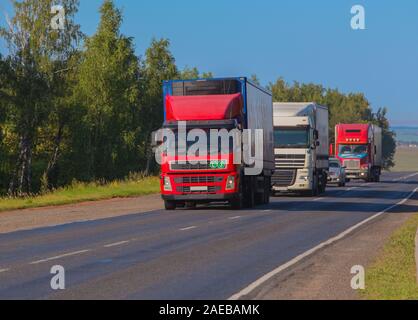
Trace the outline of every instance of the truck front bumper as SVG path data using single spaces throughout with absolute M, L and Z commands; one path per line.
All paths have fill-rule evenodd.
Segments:
M 367 179 L 369 175 L 367 170 L 346 170 L 346 177 L 349 179 Z
M 186 201 L 207 202 L 224 202 L 235 199 L 239 195 L 234 193 L 229 193 L 227 194 L 199 194 L 177 195 L 162 195 L 162 199 L 168 201 L 181 201 L 188 202 Z
M 312 178 L 309 173 L 309 170 L 305 169 L 298 169 L 294 174 L 294 176 L 291 180 L 289 177 L 289 185 L 282 185 L 283 181 L 274 182 L 275 179 L 273 175 L 273 183 L 272 192 L 299 192 L 311 190 L 312 186 Z M 286 171 L 288 170 L 283 170 Z

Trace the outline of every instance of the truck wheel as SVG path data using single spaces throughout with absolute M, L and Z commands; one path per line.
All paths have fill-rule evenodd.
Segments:
M 312 190 L 310 195 L 314 197 L 314 196 L 318 196 L 319 194 L 319 179 L 318 175 L 315 175 L 313 182 Z
M 320 194 L 324 194 L 326 191 L 327 184 L 326 180 L 327 179 L 323 177 L 322 180 L 320 188 Z
M 321 176 L 322 180 L 321 178 L 321 194 L 324 194 L 326 191 L 328 179 L 328 177 L 326 173 L 323 173 Z
M 239 210 L 243 209 L 244 205 L 243 194 L 243 188 L 242 179 L 240 179 L 239 189 L 239 193 L 237 197 L 230 200 L 229 203 L 232 210 Z
M 255 205 L 255 191 L 253 187 L 253 185 L 249 185 L 247 189 L 247 192 L 244 198 L 245 202 L 245 207 L 249 208 L 253 208 Z M 250 184 L 250 181 L 249 182 Z
M 266 178 L 265 181 L 265 185 L 264 200 L 264 204 L 268 204 L 270 203 L 271 187 L 271 178 Z
M 229 201 L 229 202 L 231 209 L 236 210 L 240 210 L 244 207 L 242 195 L 238 197 L 233 199 Z
M 185 208 L 186 207 L 186 203 L 182 202 L 177 202 L 176 204 L 176 208 Z
M 171 211 L 176 209 L 176 203 L 175 201 L 171 201 L 165 200 L 164 202 L 165 206 L 165 210 L 170 211 Z

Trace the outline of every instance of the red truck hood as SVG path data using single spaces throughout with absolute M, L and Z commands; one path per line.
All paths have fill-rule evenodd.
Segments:
M 211 120 L 217 120 L 234 119 L 241 115 L 243 106 L 242 98 L 240 93 L 236 94 L 226 95 L 185 96 L 174 96 L 166 95 L 166 121 L 195 121 L 202 120 L 206 121 Z

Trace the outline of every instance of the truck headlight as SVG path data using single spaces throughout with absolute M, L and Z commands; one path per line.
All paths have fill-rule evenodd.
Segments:
M 300 176 L 299 179 L 301 180 L 308 181 L 309 180 L 309 176 L 308 176 L 302 175 L 304 176 Z
M 166 176 L 165 178 L 164 176 L 164 191 L 172 192 L 170 191 L 172 191 L 172 187 L 171 183 L 170 178 Z
M 227 178 L 226 189 L 227 190 L 234 190 L 235 188 L 235 178 L 234 176 L 230 176 Z

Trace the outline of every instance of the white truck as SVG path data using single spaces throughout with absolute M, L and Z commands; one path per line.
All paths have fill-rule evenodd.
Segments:
M 274 194 L 284 192 L 293 192 L 311 196 L 319 195 L 325 192 L 327 182 L 329 167 L 329 115 L 328 108 L 312 102 L 313 103 L 274 103 L 273 111 L 275 154 L 275 172 L 272 178 L 272 191 Z

